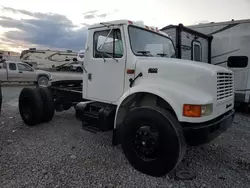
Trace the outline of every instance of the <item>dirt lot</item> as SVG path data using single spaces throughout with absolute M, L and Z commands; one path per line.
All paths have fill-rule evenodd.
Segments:
M 0 120 L 0 187 L 3 188 L 32 188 L 37 188 L 86 187 L 141 187 L 145 188 L 162 187 L 166 188 L 185 187 L 215 187 L 226 188 L 231 187 L 250 188 L 250 116 L 237 113 L 234 125 L 225 133 L 221 137 L 209 144 L 199 147 L 189 148 L 185 160 L 185 164 L 192 170 L 197 173 L 197 177 L 193 180 L 175 180 L 173 175 L 160 178 L 156 178 L 145 175 L 135 170 L 129 165 L 120 148 L 111 146 L 111 132 L 94 134 L 83 130 L 80 124 L 74 117 L 74 110 L 58 113 L 50 123 L 32 127 L 24 125 L 18 112 L 17 100 L 4 101 L 2 113 Z

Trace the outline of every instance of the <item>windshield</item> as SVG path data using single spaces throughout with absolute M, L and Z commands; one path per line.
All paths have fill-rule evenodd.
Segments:
M 172 40 L 166 36 L 161 35 L 154 32 L 148 31 L 148 30 L 133 26 L 129 26 L 128 28 L 131 46 L 131 48 L 134 54 L 138 56 L 144 56 L 165 57 L 175 57 L 175 49 Z

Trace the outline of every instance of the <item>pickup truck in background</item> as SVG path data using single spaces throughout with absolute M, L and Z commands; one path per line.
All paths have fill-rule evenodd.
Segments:
M 36 70 L 27 64 L 25 63 L 19 62 L 5 61 L 1 63 L 0 64 L 0 79 L 1 83 L 8 82 L 32 82 L 40 86 L 48 86 L 50 81 L 52 80 L 52 76 L 49 72 L 41 70 Z

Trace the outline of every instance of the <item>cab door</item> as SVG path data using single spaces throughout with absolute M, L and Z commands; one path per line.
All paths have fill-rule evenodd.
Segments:
M 22 81 L 36 81 L 36 74 L 34 70 L 35 69 L 32 69 L 29 65 L 22 63 L 17 63 L 19 76 Z
M 92 33 L 93 39 L 92 37 L 93 43 L 88 48 L 88 52 L 85 51 L 85 57 L 86 61 L 83 63 L 86 67 L 87 73 L 84 73 L 84 79 L 87 83 L 85 82 L 84 90 L 87 98 L 98 101 L 107 102 L 113 102 L 117 101 L 124 91 L 124 86 L 125 66 L 126 58 L 124 40 L 124 33 L 122 25 L 121 27 L 110 28 L 102 28 Z
M 8 62 L 10 63 L 7 63 L 7 72 L 8 80 L 11 81 L 21 81 L 19 74 L 19 73 L 16 63 L 12 62 Z

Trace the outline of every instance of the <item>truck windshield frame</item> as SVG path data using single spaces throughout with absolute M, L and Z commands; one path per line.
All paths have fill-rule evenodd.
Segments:
M 131 50 L 135 56 L 139 56 L 156 57 L 163 57 L 172 58 L 176 57 L 176 50 L 173 42 L 171 38 L 160 33 L 156 33 L 156 32 L 133 25 L 129 25 L 128 28 L 128 32 Z M 147 44 L 149 48 L 149 46 L 152 45 L 157 45 L 162 47 L 162 50 L 161 50 L 154 48 L 155 52 L 155 54 L 151 51 L 147 49 L 145 49 Z M 139 32 L 141 32 L 141 34 L 134 37 L 131 29 L 135 29 Z M 139 43 L 143 44 L 139 47 L 134 44 L 138 44 Z M 149 38 L 155 38 L 150 40 L 149 39 Z M 141 48 L 142 45 L 145 48 Z M 148 36 L 151 35 L 150 37 Z M 141 41 L 139 40 L 142 39 Z

